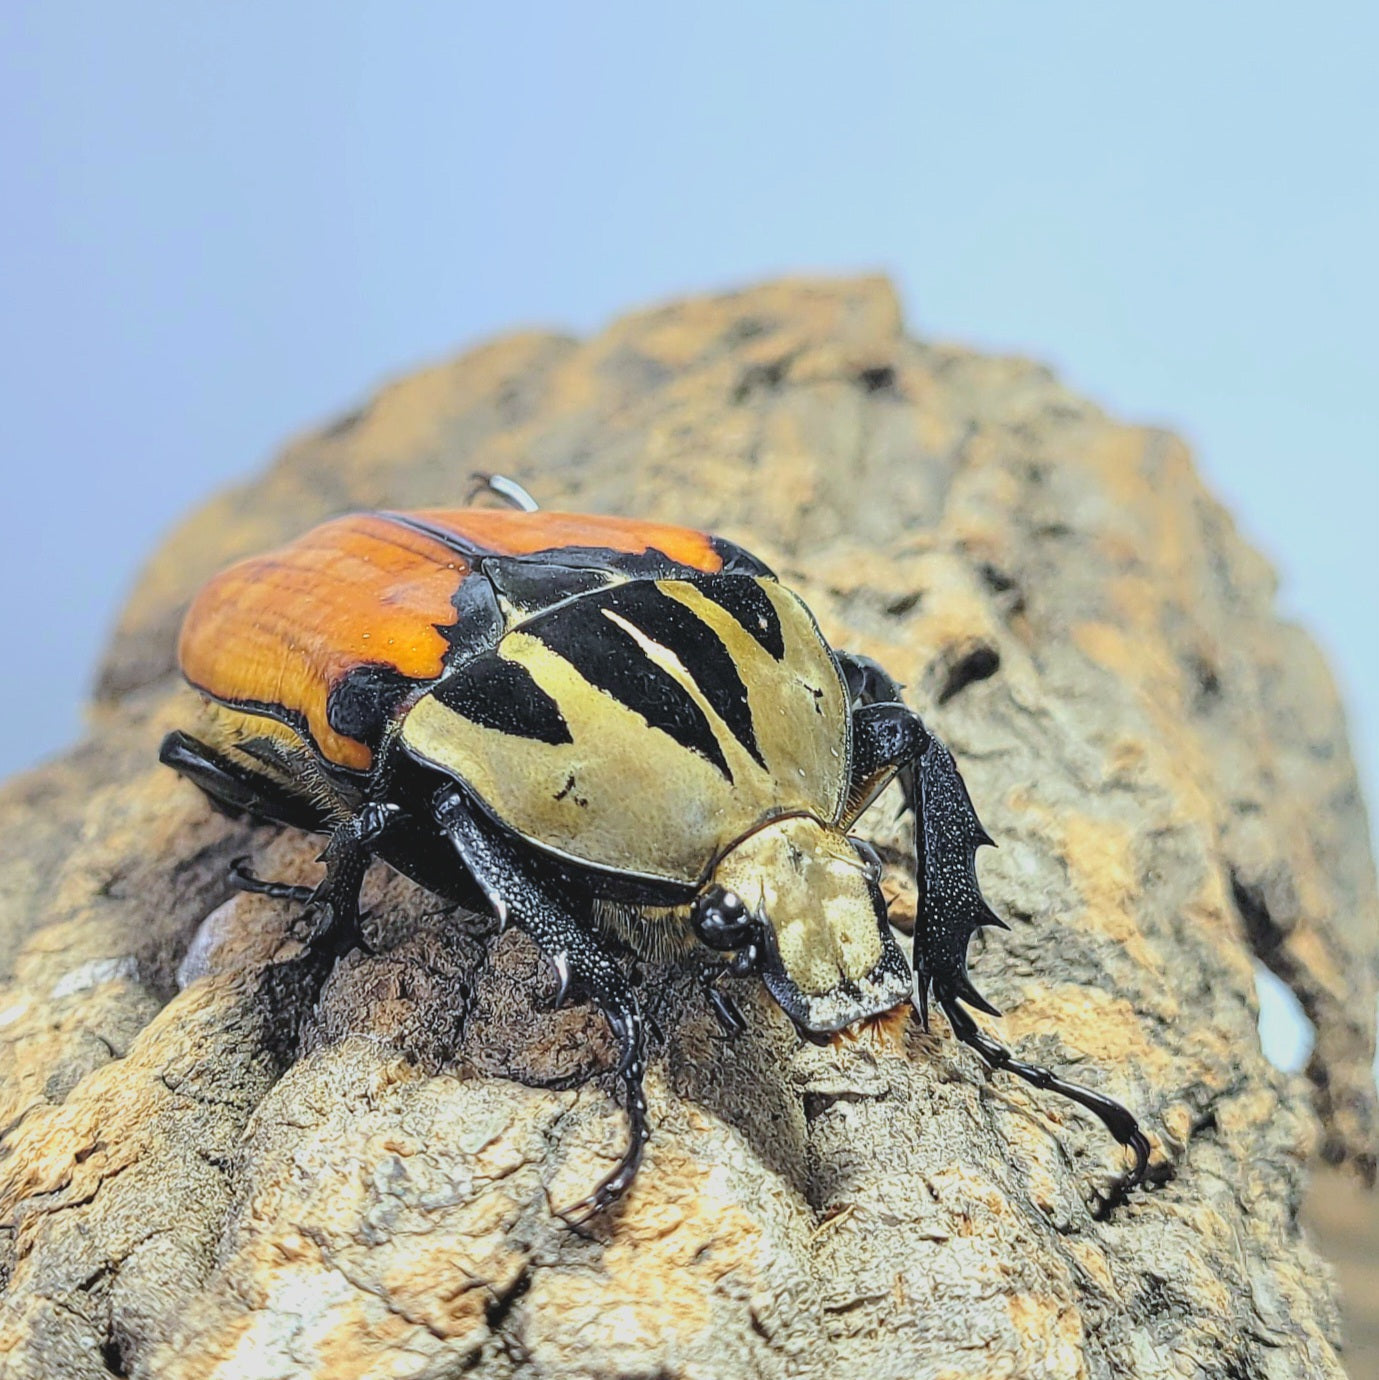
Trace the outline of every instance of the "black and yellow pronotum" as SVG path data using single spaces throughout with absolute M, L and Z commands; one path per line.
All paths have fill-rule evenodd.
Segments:
M 239 869 L 236 884 L 307 904 L 315 919 L 314 943 L 325 955 L 345 953 L 358 939 L 360 882 L 375 855 L 437 893 L 525 929 L 551 959 L 561 994 L 590 998 L 604 1013 L 618 1042 L 631 1141 L 619 1165 L 574 1212 L 590 1213 L 610 1205 L 633 1181 L 649 1131 L 643 1094 L 644 1036 L 637 996 L 614 955 L 628 946 L 684 955 L 704 977 L 704 990 L 727 1031 L 741 1030 L 742 1017 L 717 980 L 756 974 L 803 1034 L 834 1032 L 913 999 L 923 1020 L 931 993 L 959 1038 L 997 1066 L 1088 1107 L 1136 1157 L 1127 1183 L 1143 1178 L 1150 1148 L 1132 1115 L 1116 1102 L 1016 1060 L 977 1026 L 965 1006 L 996 1014 L 969 982 L 965 953 L 975 928 L 1000 924 L 980 895 L 972 857 L 987 839 L 951 757 L 874 662 L 829 648 L 805 604 L 743 548 L 696 531 L 634 520 L 540 512 L 508 481 L 492 482 L 517 508 L 360 513 L 323 524 L 277 552 L 236 564 L 204 586 L 187 615 L 179 647 L 182 671 L 207 704 L 199 738 L 177 731 L 164 740 L 161 757 L 229 811 L 330 836 L 324 880 L 314 889 L 262 882 Z M 898 774 L 915 819 L 920 908 L 910 966 L 892 940 L 874 852 L 847 832 L 880 789 Z

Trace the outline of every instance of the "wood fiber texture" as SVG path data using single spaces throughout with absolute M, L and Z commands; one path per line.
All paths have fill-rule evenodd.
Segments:
M 1335 688 L 1311 640 L 1272 613 L 1273 577 L 1208 493 L 1173 435 L 1114 422 L 1037 366 L 909 338 L 889 286 L 872 280 L 778 283 L 633 314 L 586 343 L 543 333 L 511 336 L 389 386 L 360 410 L 292 444 L 264 476 L 195 513 L 152 559 L 105 658 L 88 742 L 0 793 L 0 1039 L 5 1040 L 0 1110 L 0 1375 L 262 1380 L 272 1377 L 905 1377 L 1215 1377 L 1256 1380 L 1341 1375 L 1334 1287 L 1297 1220 L 1310 1155 L 1374 1171 L 1373 1021 L 1379 928 L 1367 830 Z M 649 966 L 643 991 L 659 1026 L 648 1083 L 655 1139 L 621 1214 L 580 1236 L 552 1217 L 607 1172 L 625 1131 L 599 1072 L 611 1054 L 601 1023 L 582 1007 L 549 1012 L 553 976 L 527 939 L 440 904 L 379 867 L 365 885 L 372 947 L 322 976 L 300 955 L 288 906 L 228 891 L 225 864 L 247 852 L 261 875 L 314 881 L 319 840 L 225 820 L 154 758 L 161 733 L 186 721 L 171 665 L 178 618 L 198 584 L 223 565 L 354 507 L 455 506 L 476 469 L 515 476 L 550 507 L 650 517 L 713 529 L 763 555 L 811 604 L 831 640 L 883 661 L 954 750 L 997 849 L 979 857 L 986 894 L 1013 927 L 973 942 L 974 981 L 1007 1015 L 987 1024 L 1020 1052 L 1137 1108 L 1171 1178 L 1101 1217 L 1096 1198 L 1125 1163 L 1100 1126 L 1063 1101 L 985 1072 L 936 1016 L 931 1036 L 897 1026 L 828 1050 L 801 1046 L 762 992 L 741 988 L 751 1030 L 729 1045 L 689 983 Z M 1258 1050 L 1252 964 L 1257 954 L 1296 991 L 1318 1031 L 1308 1079 L 1275 1073 Z M 909 924 L 915 893 L 897 860 L 910 838 L 888 794 L 865 820 L 886 857 L 896 925 Z

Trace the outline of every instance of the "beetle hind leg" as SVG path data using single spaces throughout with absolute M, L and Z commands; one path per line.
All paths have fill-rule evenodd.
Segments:
M 539 504 L 523 486 L 506 476 L 482 471 L 474 471 L 471 476 L 473 483 L 469 498 L 471 502 L 481 493 L 490 493 L 500 498 L 514 509 L 528 513 L 540 511 Z
M 940 996 L 939 1001 L 957 1039 L 975 1050 L 991 1069 L 1010 1073 L 1037 1088 L 1054 1092 L 1077 1103 L 1098 1117 L 1117 1142 L 1131 1150 L 1135 1158 L 1135 1164 L 1121 1183 L 1122 1190 L 1131 1189 L 1144 1180 L 1148 1169 L 1151 1146 L 1133 1114 L 1115 1100 L 1059 1077 L 1047 1068 L 1017 1060 L 1009 1049 L 985 1033 L 955 999 Z
M 317 889 L 313 886 L 275 882 L 258 877 L 249 867 L 249 857 L 241 856 L 232 860 L 228 868 L 228 879 L 233 889 L 246 893 L 264 895 L 277 900 L 287 900 L 304 905 L 309 904 L 314 899 Z
M 321 804 L 295 793 L 273 777 L 179 730 L 167 734 L 160 748 L 159 759 L 202 790 L 215 808 L 228 815 L 331 835 L 319 859 L 326 864 L 326 875 L 315 888 L 261 879 L 248 869 L 246 857 L 236 858 L 229 866 L 229 884 L 236 890 L 299 904 L 305 909 L 294 927 L 315 954 L 337 959 L 359 942 L 359 892 L 373 852 L 372 845 L 398 813 L 396 806 L 367 804 L 355 815 L 344 820 L 333 818 Z
M 320 805 L 308 798 L 291 791 L 268 774 L 211 747 L 185 732 L 173 731 L 164 738 L 159 751 L 160 761 L 200 788 L 217 810 L 232 817 L 248 816 L 255 820 L 283 825 L 317 833 L 330 833 L 336 823 Z

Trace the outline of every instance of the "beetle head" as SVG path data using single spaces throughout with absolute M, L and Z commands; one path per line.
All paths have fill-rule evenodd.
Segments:
M 911 995 L 911 971 L 891 937 L 875 859 L 838 831 L 807 817 L 795 816 L 772 822 L 739 841 L 719 861 L 692 910 L 692 923 L 700 939 L 712 949 L 737 953 L 739 970 L 758 970 L 772 996 L 798 1025 L 811 1032 L 835 1031 L 896 1006 Z

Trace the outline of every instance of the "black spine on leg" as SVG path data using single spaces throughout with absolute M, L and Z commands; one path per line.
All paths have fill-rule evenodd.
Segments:
M 645 1038 L 640 1004 L 625 973 L 598 943 L 591 924 L 584 920 L 556 879 L 545 876 L 538 866 L 489 826 L 481 825 L 459 792 L 447 787 L 437 794 L 434 804 L 435 819 L 486 896 L 500 924 L 516 924 L 532 937 L 554 965 L 560 990 L 590 1000 L 604 1016 L 621 1051 L 616 1072 L 629 1122 L 629 1142 L 617 1166 L 588 1197 L 561 1215 L 576 1224 L 613 1205 L 626 1192 L 635 1178 L 650 1131 L 642 1082 L 645 1074 Z

